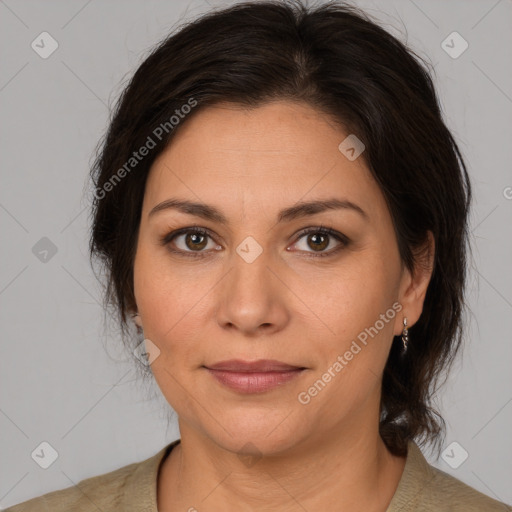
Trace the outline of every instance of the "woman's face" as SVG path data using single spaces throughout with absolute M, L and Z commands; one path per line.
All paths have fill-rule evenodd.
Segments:
M 190 429 L 228 450 L 237 452 L 247 444 L 262 453 L 277 453 L 324 440 L 333 435 L 362 436 L 378 429 L 381 377 L 394 335 L 401 334 L 404 315 L 412 325 L 421 313 L 423 295 L 408 271 L 402 269 L 391 218 L 382 194 L 362 159 L 340 144 L 348 136 L 321 114 L 306 105 L 279 101 L 249 111 L 228 103 L 206 108 L 189 119 L 151 168 L 146 186 L 134 268 L 135 297 L 145 336 L 160 352 L 150 367 L 162 392 L 179 417 L 181 430 Z M 215 364 L 230 360 L 253 361 L 274 360 L 303 370 L 254 375 L 208 370 Z M 169 200 L 199 204 L 195 206 L 152 209 Z M 318 233 L 320 227 L 331 229 L 333 234 Z M 208 233 L 194 233 L 195 226 Z M 174 237 L 170 233 L 187 229 Z

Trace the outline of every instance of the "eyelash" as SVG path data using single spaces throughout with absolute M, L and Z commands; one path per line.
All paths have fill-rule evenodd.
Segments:
M 170 247 L 170 243 L 177 237 L 183 234 L 196 234 L 209 237 L 213 239 L 211 232 L 205 228 L 197 227 L 188 227 L 173 231 L 161 237 L 160 242 L 163 246 L 167 246 L 171 252 L 187 257 L 202 258 L 206 256 L 207 252 L 201 251 L 184 251 L 180 249 L 174 249 Z M 328 252 L 310 253 L 308 257 L 326 257 L 331 256 L 349 244 L 350 240 L 344 235 L 328 227 L 319 226 L 304 229 L 297 233 L 297 240 L 294 244 L 298 242 L 303 237 L 311 233 L 331 236 L 342 244 Z

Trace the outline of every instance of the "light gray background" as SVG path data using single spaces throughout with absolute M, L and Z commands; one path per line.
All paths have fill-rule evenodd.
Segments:
M 100 290 L 87 260 L 88 211 L 83 192 L 94 147 L 107 125 L 109 108 L 123 87 L 121 82 L 132 74 L 149 49 L 170 31 L 178 21 L 191 19 L 213 6 L 225 6 L 232 2 L 176 1 L 26 1 L 0 0 L 1 73 L 0 82 L 2 184 L 0 198 L 3 257 L 0 273 L 1 327 L 2 332 L 0 410 L 0 506 L 5 507 L 150 456 L 179 435 L 175 425 L 167 429 L 164 398 L 149 401 L 115 333 L 104 339 L 101 328 Z M 429 462 L 494 498 L 512 503 L 511 470 L 512 448 L 512 395 L 511 382 L 512 280 L 511 265 L 512 174 L 510 169 L 512 140 L 512 4 L 511 0 L 403 1 L 355 1 L 435 65 L 437 85 L 447 122 L 467 159 L 476 197 L 471 219 L 475 262 L 469 281 L 471 311 L 465 350 L 442 393 L 440 409 L 449 426 L 445 446 L 456 440 L 470 455 L 458 469 L 453 469 L 442 459 Z M 56 448 L 60 457 L 44 471 L 31 459 L 31 452 L 44 440 Z M 45 30 L 59 42 L 59 48 L 46 60 L 31 49 L 31 42 Z M 457 60 L 450 57 L 440 45 L 452 31 L 459 32 L 470 46 Z M 47 237 L 57 246 L 57 253 L 44 264 L 31 251 L 42 237 Z

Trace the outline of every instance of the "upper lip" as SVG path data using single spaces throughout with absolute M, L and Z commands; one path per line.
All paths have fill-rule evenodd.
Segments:
M 271 372 L 288 371 L 302 369 L 303 367 L 296 366 L 275 360 L 258 360 L 254 361 L 234 360 L 227 360 L 225 361 L 221 361 L 212 365 L 207 365 L 206 368 L 213 370 L 221 370 L 235 372 Z

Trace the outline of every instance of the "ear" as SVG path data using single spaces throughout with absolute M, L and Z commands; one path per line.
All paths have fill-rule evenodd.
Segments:
M 413 326 L 418 320 L 422 312 L 427 289 L 430 282 L 433 270 L 435 253 L 435 243 L 433 233 L 428 231 L 426 240 L 422 247 L 415 251 L 414 257 L 415 261 L 413 272 L 404 267 L 400 284 L 398 301 L 402 306 L 401 315 L 396 318 L 394 335 L 401 335 L 403 328 L 403 317 L 407 318 L 408 327 Z
M 133 320 L 136 326 L 137 326 L 142 329 L 142 322 L 139 314 L 135 311 L 130 311 L 129 313 Z

